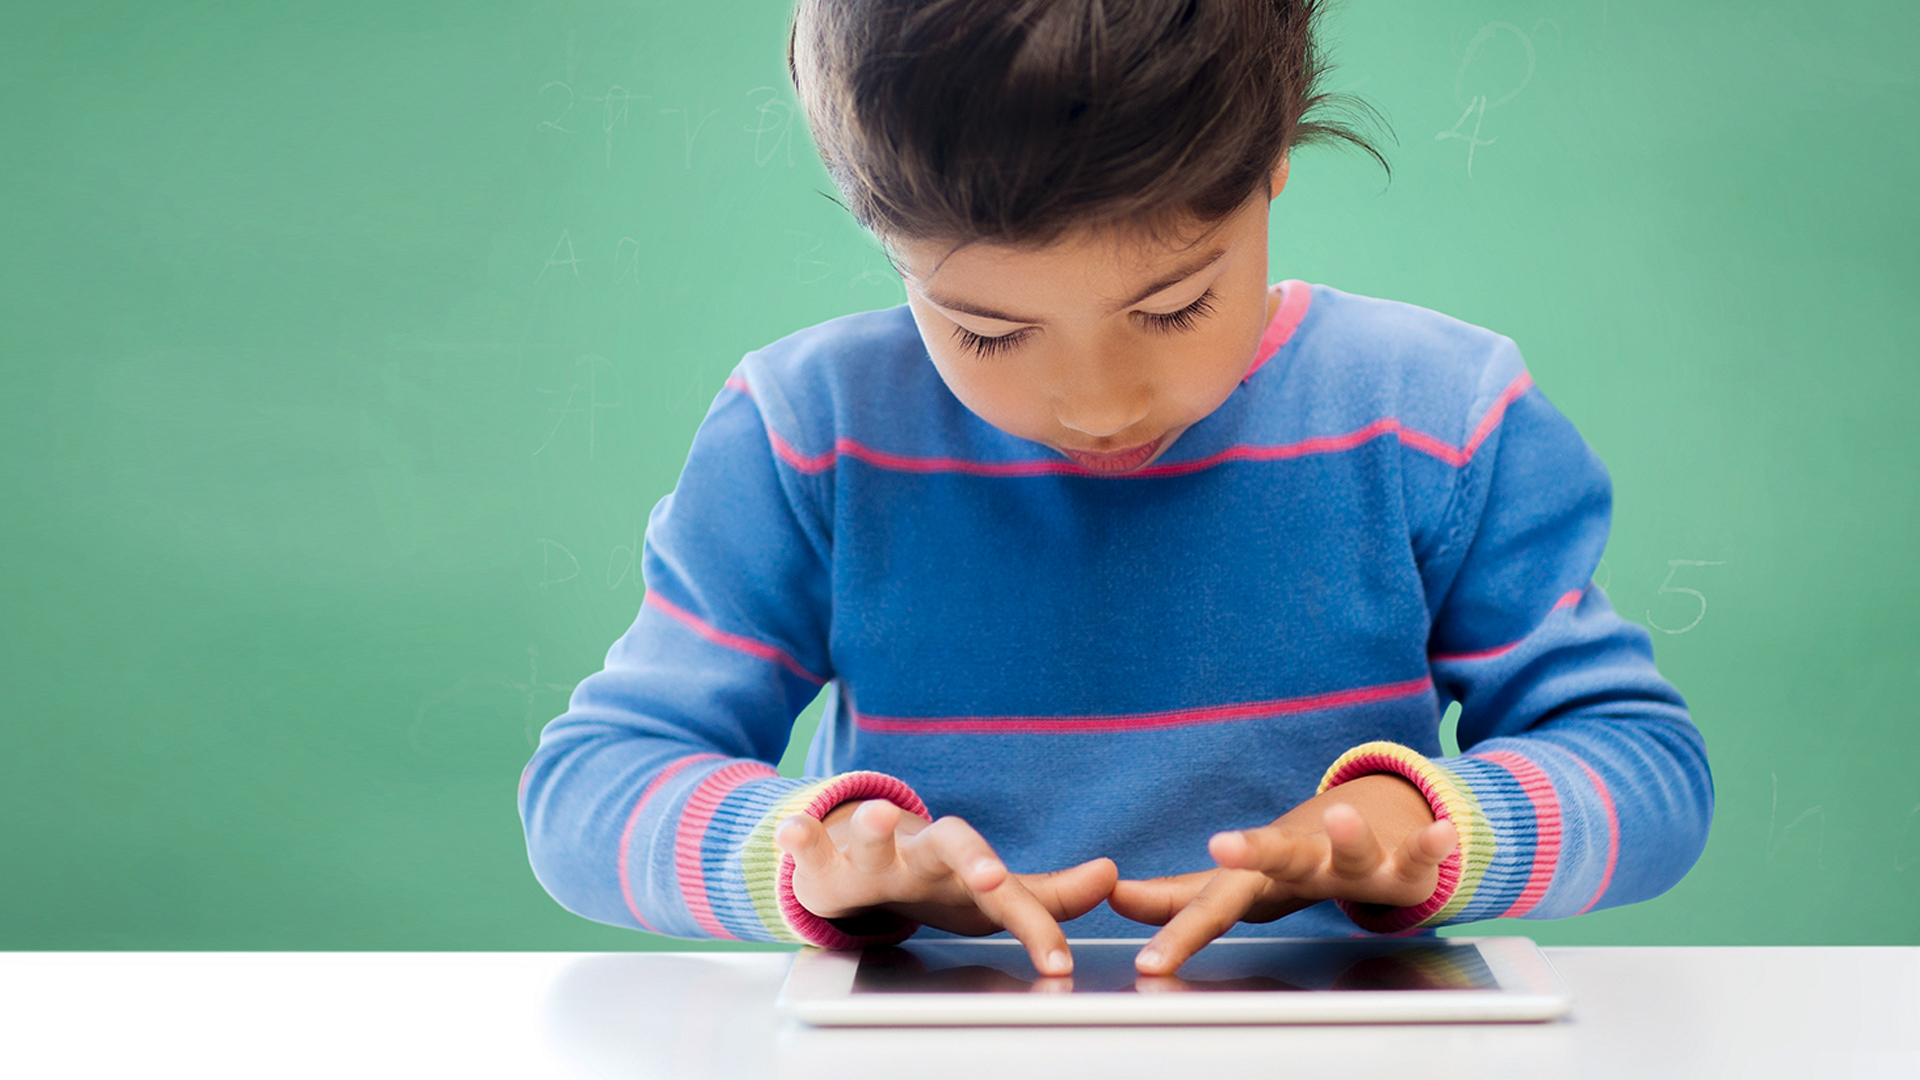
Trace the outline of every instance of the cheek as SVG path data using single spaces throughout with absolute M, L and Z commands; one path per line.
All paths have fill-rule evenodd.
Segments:
M 988 423 L 1011 434 L 1030 438 L 1047 429 L 1035 404 L 1039 399 L 1023 378 L 1021 365 L 1010 361 L 983 362 L 956 347 L 949 349 L 930 349 L 936 369 L 951 392 L 971 411 Z
M 1027 366 L 1014 357 L 985 359 L 971 355 L 954 339 L 950 323 L 910 298 L 909 306 L 933 364 L 947 387 L 964 406 L 990 425 L 1019 437 L 1044 441 L 1044 435 L 1052 430 L 1045 414 L 1045 397 L 1026 381 Z
M 1240 326 L 1224 326 L 1217 332 L 1196 337 L 1188 347 L 1182 348 L 1172 363 L 1163 366 L 1159 392 L 1195 420 L 1219 407 L 1240 384 L 1252 362 L 1263 323 L 1250 335 Z

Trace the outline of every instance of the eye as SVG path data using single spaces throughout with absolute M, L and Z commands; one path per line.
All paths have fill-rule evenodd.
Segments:
M 1213 312 L 1215 293 L 1209 289 L 1192 303 L 1181 309 L 1170 313 L 1142 313 L 1143 318 L 1149 327 L 1164 332 L 1180 332 L 1190 329 L 1196 322 Z
M 987 336 L 974 333 L 956 325 L 955 331 L 962 347 L 982 357 L 990 357 L 1000 355 L 1013 349 L 1028 336 L 1032 328 L 1028 328 L 997 336 Z

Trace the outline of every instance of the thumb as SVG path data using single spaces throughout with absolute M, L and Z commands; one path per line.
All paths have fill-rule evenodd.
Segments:
M 1038 875 L 1022 875 L 1022 883 L 1056 921 L 1076 918 L 1090 911 L 1110 896 L 1118 879 L 1117 865 L 1110 859 L 1102 857 L 1066 869 Z

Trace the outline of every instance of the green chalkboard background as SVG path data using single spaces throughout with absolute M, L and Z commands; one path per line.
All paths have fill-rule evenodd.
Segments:
M 702 412 L 741 353 L 802 326 L 903 298 L 878 248 L 834 205 L 784 80 L 784 0 L 138 4 L 69 0 L 0 10 L 0 869 L 0 948 L 619 949 L 662 943 L 565 914 L 528 873 L 512 792 L 535 734 L 636 612 L 634 556 L 648 508 L 670 488 Z M 1303 151 L 1274 213 L 1273 273 L 1424 304 L 1505 332 L 1614 471 L 1618 513 L 1601 583 L 1628 617 L 1653 626 L 1661 666 L 1688 696 L 1711 750 L 1720 804 L 1707 854 L 1686 881 L 1654 903 L 1526 929 L 1556 943 L 1920 943 L 1920 452 L 1916 452 L 1920 6 L 1906 3 L 1351 0 L 1328 24 L 1343 85 L 1375 102 L 1397 132 L 1392 182 L 1357 156 Z

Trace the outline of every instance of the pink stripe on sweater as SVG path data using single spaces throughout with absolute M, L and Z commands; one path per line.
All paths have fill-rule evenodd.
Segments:
M 636 800 L 628 817 L 620 838 L 617 859 L 617 874 L 627 908 L 640 927 L 652 933 L 656 928 L 641 914 L 633 891 L 629 872 L 630 846 L 637 822 L 643 809 L 665 783 L 687 767 L 700 762 L 721 759 L 721 754 L 697 754 L 671 762 L 648 783 Z
M 1427 434 L 1409 430 L 1402 431 L 1399 436 L 1402 443 L 1456 467 L 1463 467 L 1470 462 L 1479 448 L 1501 421 L 1508 406 L 1533 385 L 1530 374 L 1522 370 L 1505 388 L 1477 425 L 1465 446 L 1457 449 L 1439 439 Z
M 1562 835 L 1561 811 L 1557 795 L 1545 771 L 1532 761 L 1515 752 L 1501 750 L 1469 755 L 1503 767 L 1515 777 L 1532 804 L 1535 816 L 1536 840 L 1528 882 L 1511 906 L 1498 917 L 1515 918 L 1523 916 L 1535 908 L 1546 894 L 1558 865 Z
M 828 680 L 809 671 L 789 654 L 779 648 L 719 629 L 649 590 L 643 600 L 643 604 L 652 606 L 678 621 L 709 641 L 761 659 L 779 664 L 796 675 L 816 685 L 824 685 Z
M 1281 291 L 1281 302 L 1258 344 L 1254 360 L 1243 378 L 1243 382 L 1249 379 L 1269 361 L 1289 340 L 1307 313 L 1312 299 L 1311 286 L 1303 281 L 1287 280 L 1273 287 Z
M 701 781 L 689 797 L 681 816 L 676 833 L 675 866 L 684 902 L 698 926 L 718 939 L 737 937 L 722 926 L 713 913 L 705 884 L 701 850 L 707 828 L 719 806 L 735 789 L 752 780 L 778 777 L 774 769 L 758 761 L 741 761 L 720 768 Z
M 1238 445 L 1192 461 L 1155 465 L 1127 473 L 1102 475 L 1060 458 L 1001 462 L 978 461 L 944 456 L 913 456 L 878 450 L 846 437 L 837 438 L 833 449 L 813 455 L 804 454 L 768 427 L 769 440 L 776 456 L 802 473 L 817 474 L 834 467 L 840 458 L 852 458 L 881 469 L 920 474 L 950 473 L 994 477 L 1028 477 L 1054 475 L 1132 479 L 1145 479 L 1186 475 L 1232 461 L 1280 461 L 1316 454 L 1344 452 L 1391 433 L 1404 445 L 1458 468 L 1466 465 L 1497 423 L 1508 403 L 1530 384 L 1530 377 L 1523 373 L 1487 418 L 1483 419 L 1467 449 L 1457 448 L 1427 434 L 1407 428 L 1396 417 L 1381 418 L 1348 433 L 1312 437 L 1286 444 L 1265 446 Z
M 1534 384 L 1529 373 L 1522 371 L 1505 387 L 1461 448 L 1428 434 L 1405 427 L 1397 417 L 1380 418 L 1348 433 L 1310 437 L 1293 443 L 1269 446 L 1237 445 L 1193 461 L 1158 465 L 1122 474 L 1100 474 L 1059 458 L 999 462 L 979 461 L 952 457 L 907 455 L 876 449 L 849 437 L 837 437 L 832 448 L 809 456 L 768 426 L 769 443 L 778 458 L 802 473 L 817 474 L 834 467 L 841 458 L 851 458 L 882 469 L 919 474 L 949 473 L 993 477 L 1077 476 L 1116 479 L 1144 479 L 1186 475 L 1229 462 L 1287 460 L 1314 454 L 1343 452 L 1390 433 L 1408 447 L 1456 467 L 1464 467 L 1500 423 L 1508 406 Z M 1283 289 L 1283 302 L 1261 338 L 1248 379 L 1287 343 L 1311 306 L 1311 285 L 1291 279 L 1275 287 Z M 724 385 L 751 398 L 752 390 L 744 378 L 734 374 Z
M 1597 772 L 1584 761 L 1570 754 L 1592 784 L 1606 812 L 1609 834 L 1608 856 L 1602 879 L 1593 896 L 1576 914 L 1583 914 L 1593 909 L 1606 893 L 1617 864 L 1620 833 L 1616 809 L 1607 786 Z
M 1428 658 L 1433 662 L 1468 662 L 1492 659 L 1507 654 L 1525 641 L 1525 637 L 1504 644 L 1481 650 L 1452 654 L 1431 653 Z M 1561 596 L 1550 610 L 1549 615 L 1560 610 L 1577 605 L 1587 591 L 1583 588 L 1569 591 Z
M 1408 697 L 1426 692 L 1433 686 L 1430 675 L 1406 681 L 1300 697 L 1133 714 L 1066 716 L 1003 716 L 914 718 L 856 714 L 856 726 L 863 731 L 891 734 L 1081 734 L 1153 730 L 1230 721 L 1265 718 L 1355 706 Z

